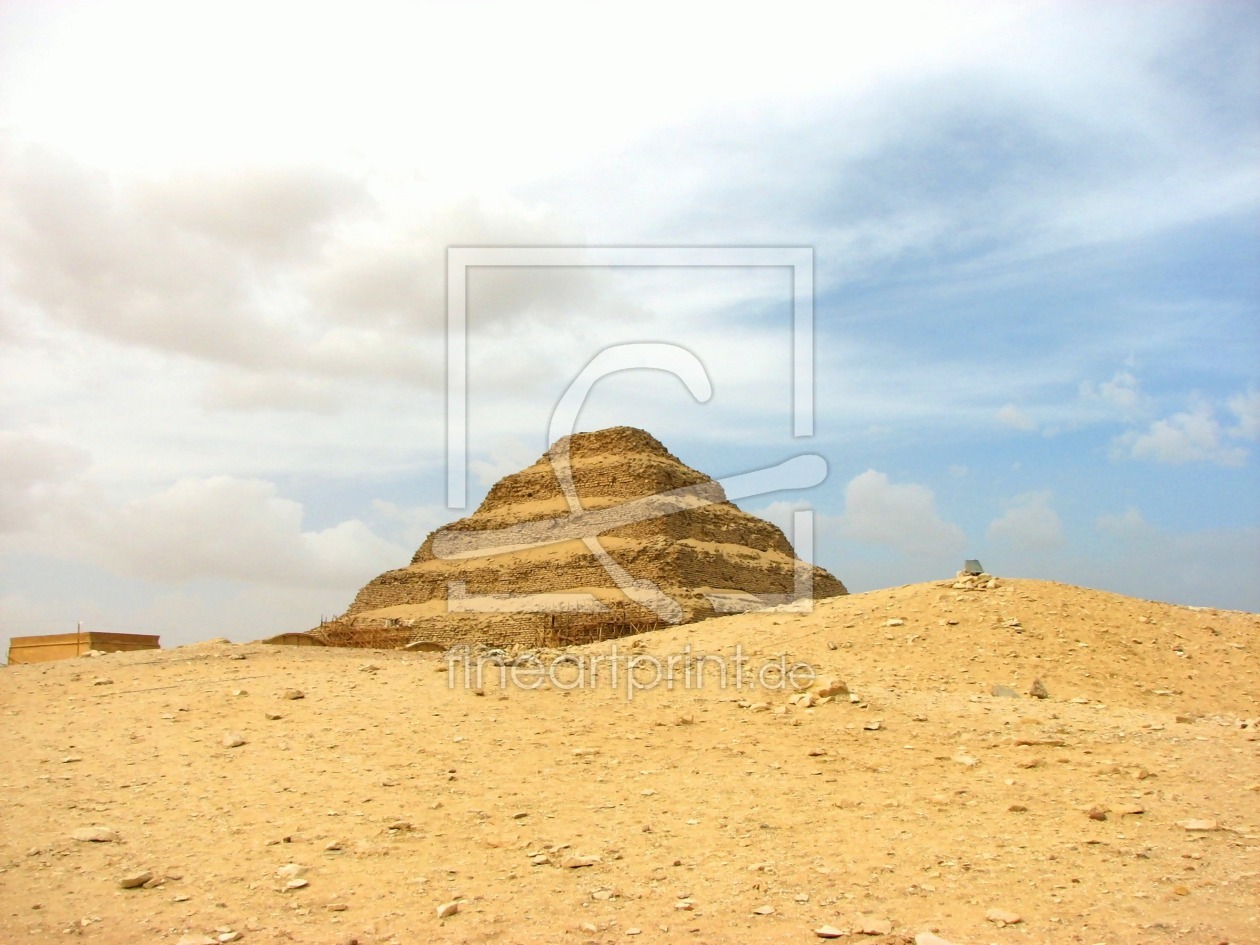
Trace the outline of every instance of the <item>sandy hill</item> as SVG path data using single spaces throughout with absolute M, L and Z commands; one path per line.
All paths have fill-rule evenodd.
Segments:
M 549 637 L 570 641 L 692 621 L 790 600 L 799 581 L 818 599 L 847 593 L 841 582 L 824 570 L 800 562 L 780 529 L 730 504 L 720 484 L 682 463 L 651 435 L 636 428 L 618 427 L 562 438 L 530 467 L 499 480 L 473 515 L 439 529 L 426 539 L 408 566 L 378 576 L 361 589 L 345 615 L 314 632 L 318 638 L 341 645 L 471 642 L 534 644 Z M 558 608 L 599 610 L 556 620 L 544 611 Z
M 0 772 L 7 807 L 0 825 L 0 942 L 176 943 L 233 940 L 249 943 L 770 943 L 822 941 L 818 931 L 868 943 L 1254 943 L 1260 941 L 1259 616 L 1156 604 L 1053 583 L 999 579 L 994 588 L 955 587 L 953 580 L 834 598 L 805 613 L 773 612 L 726 617 L 565 651 L 562 663 L 481 666 L 433 654 L 211 642 L 169 651 L 114 655 L 0 670 L 0 705 L 10 730 Z M 802 662 L 823 676 L 801 695 L 776 687 L 775 666 Z M 743 688 L 719 686 L 719 658 L 745 657 Z M 672 664 L 674 685 L 649 683 Z M 1039 677 L 1048 697 L 1025 695 Z

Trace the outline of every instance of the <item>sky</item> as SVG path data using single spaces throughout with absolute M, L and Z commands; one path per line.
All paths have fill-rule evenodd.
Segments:
M 1260 8 L 1247 2 L 1010 2 L 838 4 L 154 3 L 3 0 L 0 4 L 0 647 L 10 636 L 88 630 L 161 634 L 164 647 L 218 636 L 242 641 L 309 627 L 344 610 L 367 579 L 405 563 L 428 532 L 473 510 L 491 484 L 544 452 L 555 406 L 589 361 L 611 346 L 648 342 L 685 349 L 702 366 L 713 393 L 700 401 L 671 373 L 641 367 L 598 380 L 575 421 L 579 431 L 624 424 L 646 428 L 686 463 L 718 478 L 765 468 L 806 453 L 826 459 L 825 482 L 740 499 L 740 506 L 790 529 L 796 509 L 814 512 L 813 558 L 856 591 L 949 577 L 970 557 L 995 574 L 1046 579 L 1183 604 L 1260 611 Z M 775 266 L 479 266 L 466 270 L 467 510 L 447 507 L 448 247 L 691 247 L 807 249 L 812 264 L 814 435 L 794 436 L 793 271 Z

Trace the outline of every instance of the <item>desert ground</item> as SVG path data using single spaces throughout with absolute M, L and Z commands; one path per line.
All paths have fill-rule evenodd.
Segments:
M 0 941 L 123 943 L 653 943 L 909 942 L 990 943 L 1260 943 L 1260 616 L 1173 606 L 1046 582 L 999 579 L 995 588 L 955 588 L 953 579 L 820 601 L 811 613 L 765 612 L 720 618 L 571 651 L 589 662 L 513 679 L 488 665 L 479 686 L 443 654 L 217 642 L 166 650 L 88 657 L 0 670 L 0 707 L 9 733 L 0 771 L 7 806 L 0 822 Z M 849 691 L 814 706 L 776 678 L 780 660 L 844 681 Z M 712 660 L 700 686 L 696 657 L 730 657 L 745 655 L 743 686 L 721 685 Z M 637 691 L 609 677 L 611 648 L 640 662 Z M 652 687 L 651 655 L 674 664 L 674 684 Z M 604 657 L 596 681 L 570 688 L 595 655 Z M 1047 698 L 1028 695 L 1039 678 Z

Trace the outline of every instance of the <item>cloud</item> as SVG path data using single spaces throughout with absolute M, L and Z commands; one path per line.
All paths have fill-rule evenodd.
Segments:
M 1172 533 L 1149 523 L 1137 508 L 1129 506 L 1123 512 L 1104 515 L 1096 519 L 1096 528 L 1109 544 L 1089 560 L 1077 562 L 1081 582 L 1148 599 L 1255 611 L 1260 610 L 1260 588 L 1254 579 L 1260 564 L 1260 528 L 1253 526 L 1206 529 Z
M 1181 464 L 1193 462 L 1209 462 L 1224 466 L 1238 466 L 1244 463 L 1248 455 L 1245 449 L 1228 445 L 1222 442 L 1222 428 L 1210 404 L 1201 400 L 1189 409 L 1153 422 L 1145 433 L 1131 431 L 1113 440 L 1113 455 L 1166 464 Z
M 1260 438 L 1260 390 L 1250 389 L 1232 397 L 1228 401 L 1228 406 L 1238 419 L 1238 425 L 1228 431 L 1231 436 L 1255 440 Z
M 1037 425 L 1033 419 L 1013 404 L 1006 404 L 995 414 L 999 422 L 1006 426 L 1025 431 L 1031 431 L 1036 429 Z
M 1052 496 L 1049 491 L 1023 493 L 1003 503 L 1006 510 L 1002 516 L 991 522 L 985 533 L 989 540 L 1004 543 L 1017 550 L 1028 551 L 1044 551 L 1060 547 L 1065 544 L 1062 523 L 1058 515 L 1050 506 Z
M 0 533 L 22 531 L 35 526 L 42 515 L 55 504 L 62 484 L 88 463 L 87 452 L 76 447 L 48 440 L 32 434 L 0 429 L 0 454 L 3 458 L 0 468 Z
M 855 541 L 888 546 L 907 555 L 942 557 L 955 556 L 965 544 L 966 536 L 961 528 L 942 519 L 936 509 L 934 493 L 920 484 L 893 484 L 886 474 L 869 469 L 850 481 L 845 490 L 845 505 L 841 523 L 844 536 Z
M 1128 371 L 1119 371 L 1109 380 L 1096 385 L 1088 381 L 1083 381 L 1079 388 L 1080 399 L 1085 403 L 1098 405 L 1113 411 L 1123 417 L 1128 417 L 1138 411 L 1142 401 L 1138 379 Z

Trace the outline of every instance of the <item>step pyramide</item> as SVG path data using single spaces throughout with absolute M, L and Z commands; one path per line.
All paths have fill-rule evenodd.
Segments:
M 405 567 L 383 573 L 362 588 L 345 614 L 311 632 L 317 641 L 333 645 L 443 647 L 464 643 L 535 646 L 586 642 L 731 613 L 782 605 L 805 606 L 809 600 L 847 594 L 843 584 L 828 572 L 799 560 L 781 529 L 732 505 L 719 483 L 682 463 L 650 434 L 629 426 L 563 437 L 530 467 L 502 479 L 492 488 L 474 514 L 432 532 Z

